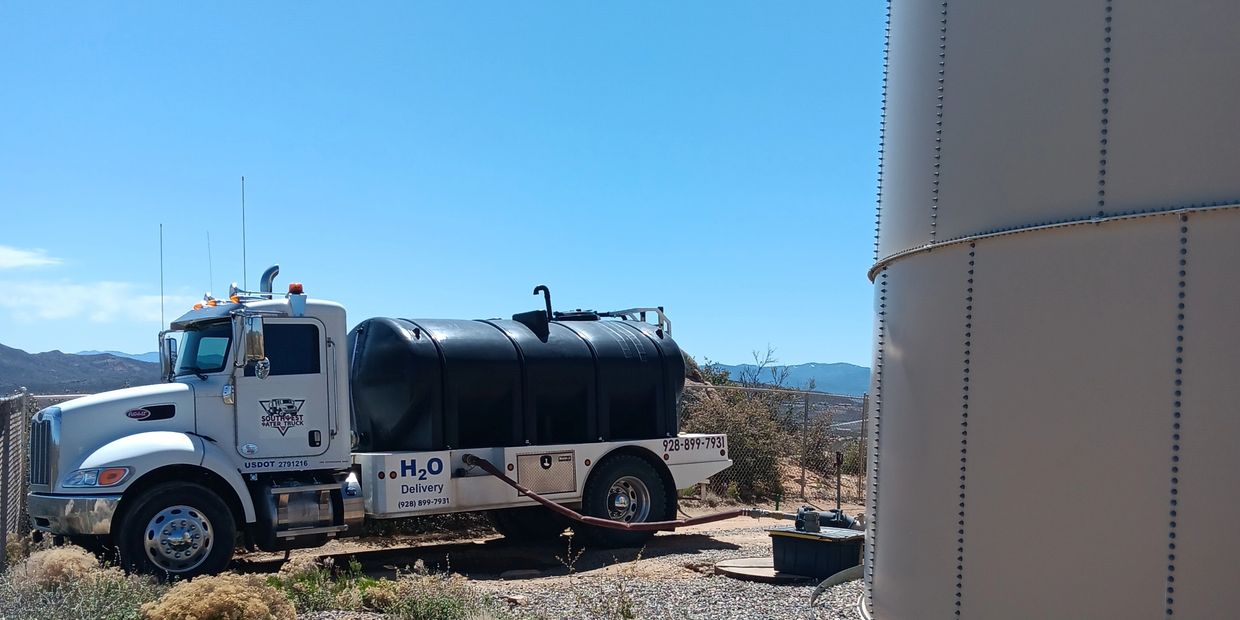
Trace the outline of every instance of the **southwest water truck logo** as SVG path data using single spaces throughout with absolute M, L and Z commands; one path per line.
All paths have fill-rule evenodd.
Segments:
M 260 421 L 262 427 L 274 428 L 280 432 L 282 436 L 292 427 L 304 425 L 304 417 L 298 413 L 305 401 L 285 398 L 267 400 L 259 400 L 260 404 L 265 412 Z

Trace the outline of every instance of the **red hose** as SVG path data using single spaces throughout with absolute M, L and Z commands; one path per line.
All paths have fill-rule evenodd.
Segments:
M 765 516 L 778 516 L 765 510 L 746 508 L 736 509 L 690 518 L 666 521 L 627 523 L 583 515 L 571 509 L 544 498 L 510 478 L 487 460 L 467 453 L 462 459 L 465 464 L 478 467 L 512 487 L 519 492 L 560 515 L 581 523 L 599 527 L 632 531 L 664 531 L 673 530 L 677 528 L 724 520 L 742 516 L 760 517 Z

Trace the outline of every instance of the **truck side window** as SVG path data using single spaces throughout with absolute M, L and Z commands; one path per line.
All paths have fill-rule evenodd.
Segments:
M 268 322 L 264 327 L 265 352 L 271 364 L 271 376 L 310 374 L 320 374 L 320 346 L 319 331 L 316 325 L 304 323 L 286 324 Z M 244 372 L 245 376 L 254 376 L 253 364 L 248 364 Z

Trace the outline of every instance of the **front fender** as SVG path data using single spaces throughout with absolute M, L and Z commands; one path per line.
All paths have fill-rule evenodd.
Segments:
M 204 440 L 198 436 L 180 432 L 164 431 L 152 431 L 122 437 L 104 445 L 88 455 L 76 469 L 126 466 L 133 469 L 133 474 L 119 486 L 91 490 L 121 493 L 144 475 L 159 468 L 175 465 L 187 465 L 201 467 L 217 475 L 229 485 L 241 505 L 246 523 L 252 523 L 256 519 L 253 502 L 242 478 L 235 466 L 215 444 Z M 81 493 L 85 489 L 63 489 L 57 480 L 57 491 L 71 493 Z

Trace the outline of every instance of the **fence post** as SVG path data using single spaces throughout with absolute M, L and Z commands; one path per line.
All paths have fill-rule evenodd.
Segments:
M 2 400 L 4 406 L 0 408 L 3 412 L 3 427 L 0 431 L 0 487 L 0 572 L 7 570 L 7 549 L 10 521 L 14 521 L 13 512 L 17 507 L 12 505 L 13 483 L 13 473 L 11 465 L 14 419 L 19 418 L 26 408 L 25 393 L 23 392 Z M 17 498 L 17 504 L 21 503 L 21 498 Z
M 808 447 L 809 417 L 809 403 L 810 395 L 805 393 L 803 399 L 802 448 L 800 458 L 800 494 L 803 501 L 807 501 L 806 490 L 806 462 Z

